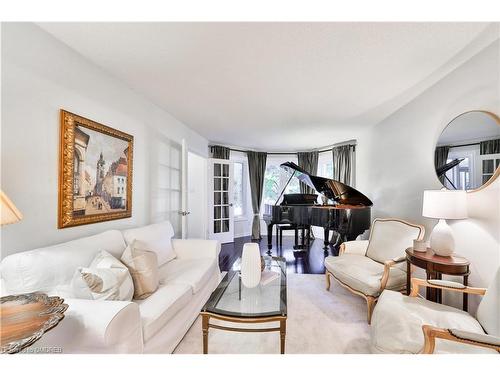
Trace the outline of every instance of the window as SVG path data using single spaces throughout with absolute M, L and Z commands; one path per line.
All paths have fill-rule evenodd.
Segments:
M 480 156 L 481 160 L 481 181 L 484 185 L 493 175 L 498 167 L 500 167 L 500 154 L 487 154 Z
M 288 173 L 277 164 L 273 163 L 266 166 L 266 170 L 264 178 L 264 194 L 263 200 L 264 204 L 274 205 L 285 185 L 290 177 Z M 285 191 L 283 194 L 300 193 L 299 179 L 295 178 L 292 178 Z
M 321 162 L 321 159 L 318 163 L 318 173 L 317 175 L 322 177 L 329 178 L 333 178 L 333 161 L 325 162 Z
M 233 194 L 234 216 L 242 216 L 245 214 L 244 209 L 244 184 L 243 163 L 241 162 L 234 162 Z

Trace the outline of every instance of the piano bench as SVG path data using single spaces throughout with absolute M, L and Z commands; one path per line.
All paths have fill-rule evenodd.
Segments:
M 282 243 L 283 231 L 290 230 L 294 230 L 295 238 L 294 242 L 295 246 L 293 247 L 298 247 L 298 241 L 299 237 L 298 233 L 299 230 L 303 230 L 306 231 L 308 237 L 309 235 L 310 226 L 303 225 L 285 224 L 277 224 L 276 242 L 277 246 L 282 246 Z M 305 242 L 303 237 L 302 241 Z M 302 242 L 302 247 L 304 244 L 304 243 L 303 244 Z
M 290 230 L 294 230 L 297 237 L 298 235 L 298 229 L 296 225 L 290 224 L 277 224 L 276 227 L 276 242 L 277 246 L 281 246 L 282 244 L 283 231 Z

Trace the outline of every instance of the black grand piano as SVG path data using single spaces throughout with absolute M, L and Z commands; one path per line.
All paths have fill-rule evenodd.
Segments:
M 335 180 L 311 175 L 293 162 L 286 162 L 279 165 L 291 174 L 286 186 L 294 176 L 295 177 L 328 199 L 327 204 L 317 204 L 317 194 L 284 194 L 285 187 L 278 198 L 275 205 L 265 205 L 263 218 L 267 225 L 268 251 L 272 250 L 272 240 L 273 226 L 277 224 L 289 224 L 301 227 L 308 226 L 318 226 L 324 228 L 324 245 L 327 250 L 329 243 L 329 231 L 333 230 L 340 234 L 341 242 L 353 240 L 371 226 L 371 207 L 373 203 L 364 195 L 352 187 Z M 279 198 L 283 195 L 283 201 L 278 206 Z

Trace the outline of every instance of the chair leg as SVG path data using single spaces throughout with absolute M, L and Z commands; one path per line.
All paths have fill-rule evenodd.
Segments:
M 367 306 L 367 321 L 370 326 L 371 323 L 371 319 L 376 300 L 374 297 L 370 296 L 366 296 Z
M 329 291 L 331 286 L 331 284 L 330 275 L 328 271 L 326 269 L 325 273 L 326 279 L 326 290 Z

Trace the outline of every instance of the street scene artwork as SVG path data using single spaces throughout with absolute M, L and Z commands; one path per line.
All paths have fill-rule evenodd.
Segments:
M 62 110 L 61 151 L 62 151 L 60 197 L 60 227 L 71 226 L 122 218 L 131 216 L 131 205 L 132 151 L 133 137 L 129 135 L 95 122 Z M 71 192 L 68 185 L 68 178 L 71 179 Z M 67 195 L 71 195 L 70 201 Z M 71 171 L 68 170 L 71 164 Z

